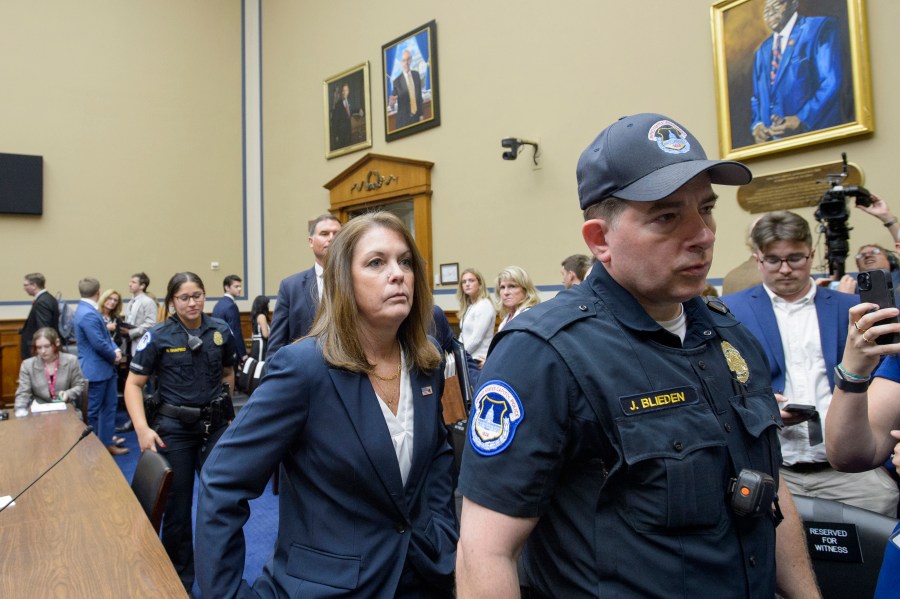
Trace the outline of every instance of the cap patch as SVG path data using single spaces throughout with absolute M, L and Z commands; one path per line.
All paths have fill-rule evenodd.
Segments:
M 658 147 L 665 152 L 673 154 L 681 154 L 689 152 L 691 148 L 690 142 L 687 139 L 687 134 L 683 129 L 673 122 L 669 120 L 659 120 L 650 129 L 648 133 L 648 139 L 656 142 Z
M 140 339 L 136 346 L 136 351 L 141 351 L 147 347 L 150 342 L 152 338 L 150 331 L 147 331 Z
M 524 417 L 524 410 L 518 395 L 507 383 L 497 380 L 491 380 L 481 386 L 473 403 L 469 439 L 474 450 L 482 455 L 489 456 L 498 454 L 507 448 L 512 442 L 517 427 Z

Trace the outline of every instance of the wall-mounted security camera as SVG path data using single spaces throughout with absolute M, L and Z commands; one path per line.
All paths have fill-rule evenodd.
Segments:
M 508 149 L 502 153 L 502 158 L 505 160 L 516 160 L 521 146 L 526 145 L 533 146 L 534 150 L 533 159 L 536 166 L 539 152 L 539 147 L 537 142 L 516 138 L 505 138 L 501 140 L 501 146 Z

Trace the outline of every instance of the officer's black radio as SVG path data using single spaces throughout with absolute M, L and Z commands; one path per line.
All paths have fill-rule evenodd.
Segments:
M 736 479 L 731 479 L 728 492 L 731 497 L 731 504 L 733 512 L 739 516 L 758 517 L 771 512 L 776 493 L 774 478 L 766 473 L 743 468 Z

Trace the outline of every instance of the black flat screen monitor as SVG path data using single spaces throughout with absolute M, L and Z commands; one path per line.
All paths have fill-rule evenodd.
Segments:
M 41 215 L 43 211 L 42 199 L 43 185 L 43 158 L 40 156 L 0 153 L 0 213 L 13 214 L 28 214 Z

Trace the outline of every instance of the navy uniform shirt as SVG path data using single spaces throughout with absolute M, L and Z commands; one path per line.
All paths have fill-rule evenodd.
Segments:
M 598 265 L 587 281 L 526 312 L 495 338 L 472 410 L 459 485 L 464 496 L 484 507 L 510 516 L 540 518 L 523 551 L 526 582 L 545 595 L 565 597 L 772 597 L 774 593 L 774 519 L 769 515 L 753 519 L 735 517 L 725 496 L 729 482 L 741 468 L 759 469 L 776 477 L 781 458 L 776 433 L 780 420 L 763 355 L 756 340 L 730 316 L 710 310 L 700 298 L 684 303 L 688 326 L 684 343 L 654 322 L 634 299 Z
M 150 376 L 156 373 L 158 393 L 162 402 L 173 405 L 204 406 L 220 395 L 222 390 L 223 367 L 234 365 L 234 357 L 231 351 L 224 351 L 232 345 L 230 328 L 224 321 L 203 314 L 200 328 L 187 331 L 176 315 L 155 326 L 140 339 L 129 369 L 138 374 Z M 189 333 L 203 342 L 196 350 L 191 350 L 189 344 Z

